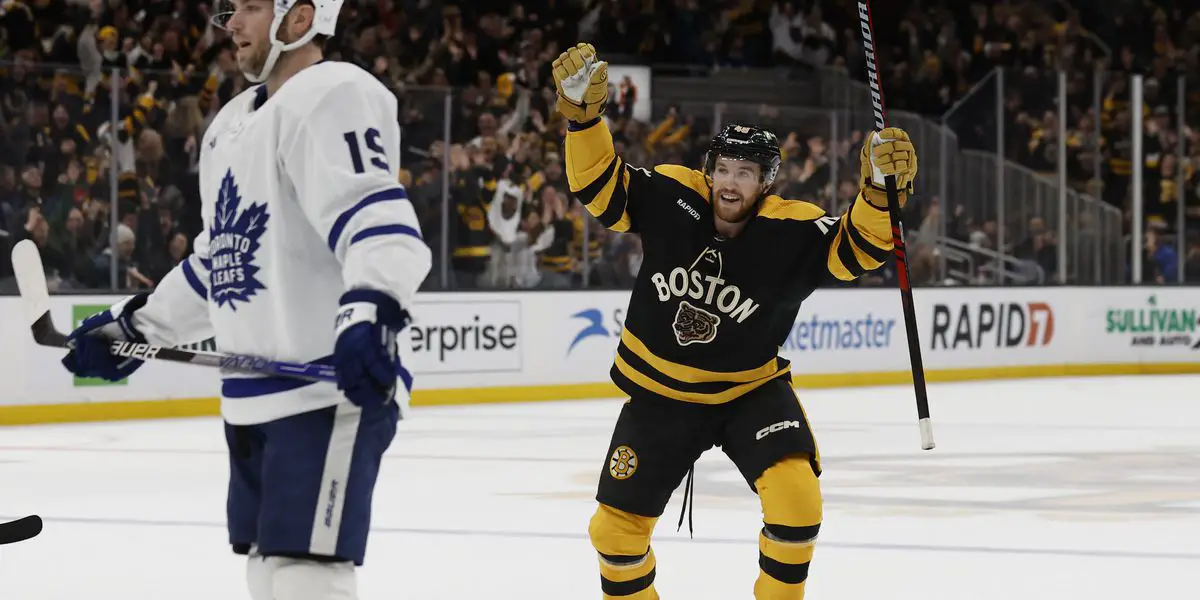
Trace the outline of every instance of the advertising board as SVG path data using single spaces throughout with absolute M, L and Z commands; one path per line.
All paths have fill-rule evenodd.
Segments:
M 521 372 L 523 362 L 522 302 L 517 298 L 499 299 L 436 299 L 419 301 L 413 309 L 414 322 L 402 336 L 408 342 L 401 345 L 402 360 L 415 376 L 430 374 L 467 374 L 489 372 Z
M 1082 297 L 1075 288 L 993 288 L 985 291 L 967 289 L 945 290 L 917 295 L 919 333 L 929 368 L 974 368 L 1087 361 L 1085 341 L 1071 335 L 1082 318 L 1075 308 Z
M 918 289 L 914 293 L 918 332 L 928 382 L 1032 376 L 1200 372 L 1200 288 L 1045 288 L 998 288 Z M 608 375 L 624 325 L 630 294 L 624 291 L 549 292 L 424 293 L 414 308 L 414 323 L 401 337 L 401 358 L 415 376 L 414 405 L 618 396 Z M 94 408 L 85 418 L 121 418 L 215 414 L 220 377 L 216 370 L 157 361 L 125 381 L 113 383 L 73 377 L 61 367 L 62 350 L 35 346 L 16 297 L 0 299 L 0 342 L 4 350 L 0 373 L 6 383 L 0 390 L 0 423 L 65 420 L 82 406 Z M 893 289 L 840 289 L 820 291 L 805 301 L 778 349 L 793 364 L 794 382 L 800 386 L 907 384 L 910 380 L 907 334 L 898 293 Z M 56 296 L 51 299 L 52 316 L 63 330 L 116 300 L 114 296 Z M 215 350 L 215 340 L 203 340 L 192 347 Z

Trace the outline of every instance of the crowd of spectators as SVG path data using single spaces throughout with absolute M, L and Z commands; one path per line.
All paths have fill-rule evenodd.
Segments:
M 647 63 L 687 63 L 723 68 L 820 65 L 862 73 L 857 3 L 840 0 L 536 0 L 523 2 L 411 0 L 346 0 L 337 35 L 325 45 L 329 58 L 357 63 L 394 89 L 401 102 L 402 174 L 436 258 L 428 289 L 629 287 L 641 264 L 638 236 L 614 235 L 597 226 L 568 191 L 561 155 L 565 124 L 555 112 L 550 61 L 578 39 L 596 40 L 601 51 L 639 56 Z M 200 229 L 196 142 L 224 102 L 251 85 L 237 72 L 227 34 L 210 24 L 211 3 L 203 0 L 3 0 L 0 10 L 0 281 L 10 273 L 7 248 L 29 237 L 41 247 L 50 280 L 59 290 L 109 288 L 151 288 L 191 250 L 190 242 Z M 1200 199 L 1200 131 L 1179 123 L 1172 112 L 1176 75 L 1196 69 L 1200 18 L 1169 2 L 1061 2 L 1021 0 L 982 2 L 941 1 L 874 4 L 876 22 L 899 23 L 876 32 L 890 106 L 939 118 L 997 66 L 1014 73 L 1006 106 L 1008 158 L 1042 172 L 1055 169 L 1055 106 L 1044 76 L 1060 63 L 1072 72 L 1069 138 L 1071 181 L 1124 209 L 1128 201 L 1128 71 L 1147 73 L 1147 187 L 1157 234 L 1174 228 L 1175 170 L 1185 169 L 1187 206 Z M 831 140 L 825 130 L 787 123 L 768 105 L 756 117 L 779 132 L 785 156 L 775 192 L 816 202 L 836 215 L 854 198 L 861 130 Z M 659 107 L 648 121 L 633 118 L 631 108 L 639 92 L 631 81 L 613 79 L 608 116 L 619 150 L 632 165 L 672 162 L 698 166 L 713 131 L 712 112 Z M 995 222 L 974 222 L 951 207 L 951 235 L 986 247 Z M 1092 133 L 1091 72 L 1109 50 L 1099 139 Z M 1048 232 L 1002 249 L 1033 260 L 1052 256 L 1053 236 Z M 1146 250 L 1154 266 L 1180 260 L 1200 267 L 1200 244 L 1185 257 L 1169 256 L 1159 235 Z M 920 230 L 940 208 L 938 200 L 921 197 L 905 218 Z M 912 264 L 915 282 L 933 282 L 935 269 L 927 255 Z M 1180 135 L 1188 141 L 1188 160 L 1179 165 L 1169 151 Z M 1101 190 L 1091 189 L 1093 154 L 1102 155 Z M 860 283 L 887 284 L 894 276 L 889 265 Z M 959 132 L 968 140 L 978 119 L 965 118 Z M 1174 276 L 1165 265 L 1152 273 L 1169 282 Z M 977 145 L 991 143 L 980 129 Z M 114 127 L 112 96 L 118 97 Z
M 1177 281 L 1175 261 L 1184 259 L 1192 282 L 1200 271 L 1200 113 L 1200 16 L 1189 3 L 1176 0 L 1121 0 L 1109 2 L 1008 0 L 997 2 L 912 2 L 892 15 L 897 23 L 888 42 L 879 44 L 890 106 L 938 118 L 947 115 L 962 147 L 997 152 L 1001 145 L 996 133 L 996 114 L 1003 118 L 1005 158 L 1053 180 L 1057 175 L 1060 145 L 1065 145 L 1069 185 L 1122 211 L 1125 236 L 1131 229 L 1133 152 L 1130 75 L 1144 76 L 1143 117 L 1145 248 L 1146 281 L 1168 283 Z M 997 249 L 995 221 L 962 218 L 961 208 L 953 206 L 948 236 L 1036 263 L 1053 280 L 1058 282 L 1056 234 L 1039 215 L 1008 223 L 1008 230 L 1025 232 Z M 1067 73 L 1066 139 L 1059 140 L 1058 70 Z M 852 62 L 858 60 L 846 14 L 839 15 L 851 74 L 864 72 Z M 1175 256 L 1174 241 L 1181 234 L 1192 240 L 1186 257 Z M 1003 73 L 1002 106 L 997 106 L 998 73 Z M 1181 86 L 1185 101 L 1185 114 L 1176 109 Z M 1180 202 L 1184 207 L 1184 222 L 1178 220 Z M 1182 142 L 1183 162 L 1176 154 Z

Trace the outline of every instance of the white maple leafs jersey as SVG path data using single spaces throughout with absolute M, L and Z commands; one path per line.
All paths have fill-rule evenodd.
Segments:
M 387 292 L 406 308 L 431 268 L 431 252 L 421 238 L 417 217 L 398 178 L 400 140 L 397 99 L 369 73 L 348 63 L 322 62 L 298 72 L 268 99 L 263 85 L 248 89 L 225 105 L 204 134 L 199 162 L 204 231 L 194 240 L 194 254 L 173 269 L 136 314 L 134 324 L 153 344 L 174 345 L 215 337 L 218 350 L 297 362 L 326 362 L 331 356 L 335 345 L 334 322 L 341 295 L 350 288 L 366 288 Z M 259 423 L 347 401 L 334 384 L 277 378 L 224 374 L 222 380 L 222 416 L 233 425 Z

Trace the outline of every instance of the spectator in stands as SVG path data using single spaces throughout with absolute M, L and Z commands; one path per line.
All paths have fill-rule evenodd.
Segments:
M 55 248 L 50 245 L 50 229 L 49 222 L 42 213 L 40 206 L 34 205 L 27 205 L 22 212 L 24 224 L 13 236 L 14 243 L 27 239 L 32 240 L 37 246 L 42 255 L 43 262 L 47 275 L 51 275 L 60 280 L 62 274 L 68 272 L 68 264 L 65 257 Z
M 524 190 L 507 180 L 498 183 L 496 196 L 489 209 L 489 222 L 495 235 L 487 278 L 489 288 L 526 289 L 537 287 L 542 279 L 538 265 L 537 253 L 544 251 L 553 243 L 555 230 L 542 224 L 542 216 L 537 210 L 527 210 Z M 546 188 L 553 193 L 553 188 Z
M 153 283 L 139 271 L 133 260 L 136 238 L 133 228 L 123 223 L 119 223 L 117 227 L 117 238 L 116 263 L 118 285 L 126 289 L 145 289 L 153 287 Z M 114 259 L 112 247 L 105 247 L 94 260 L 93 285 L 99 286 L 109 278 Z
M 1145 234 L 1145 243 L 1143 263 L 1143 281 L 1164 284 L 1178 282 L 1178 262 L 1180 258 L 1174 247 L 1168 244 L 1161 243 L 1159 227 L 1149 227 Z
M 84 211 L 77 207 L 72 207 L 68 211 L 62 227 L 52 235 L 51 244 L 64 258 L 63 270 L 59 273 L 65 284 L 76 289 L 84 289 L 93 283 L 93 257 L 95 253 L 96 241 L 92 238 L 90 230 L 85 225 Z
M 1200 282 L 1200 240 L 1192 240 L 1188 245 L 1185 260 L 1185 280 L 1188 282 Z
M 568 289 L 574 287 L 574 276 L 578 271 L 579 265 L 576 256 L 572 251 L 572 245 L 576 239 L 576 228 L 573 219 L 578 213 L 573 214 L 567 204 L 566 196 L 553 187 L 545 187 L 541 200 L 542 213 L 541 224 L 553 232 L 552 242 L 541 252 L 539 287 L 551 289 Z M 579 206 L 578 202 L 571 201 L 572 206 Z
M 15 213 L 23 213 L 30 208 L 36 208 L 41 209 L 45 203 L 42 192 L 43 180 L 41 167 L 35 163 L 31 163 L 24 166 L 21 172 L 20 180 L 13 194 L 9 195 L 5 202 L 9 210 Z M 27 225 L 24 219 L 9 221 L 10 225 L 21 226 Z M 11 228 L 9 233 L 16 233 L 19 231 Z

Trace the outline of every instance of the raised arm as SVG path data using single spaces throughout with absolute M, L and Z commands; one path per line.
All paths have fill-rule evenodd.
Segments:
M 889 128 L 877 134 L 884 141 L 872 143 L 874 136 L 868 137 L 860 157 L 861 185 L 860 192 L 849 209 L 840 218 L 826 217 L 817 220 L 826 248 L 822 254 L 824 261 L 813 260 L 808 267 L 819 279 L 835 278 L 842 281 L 851 281 L 882 266 L 893 250 L 892 233 L 883 178 L 888 175 L 896 175 L 901 205 L 906 203 L 917 172 L 917 160 L 915 149 L 906 133 L 898 128 Z
M 554 76 L 558 93 L 557 109 L 568 119 L 568 132 L 565 142 L 566 173 L 571 191 L 590 213 L 606 228 L 616 232 L 642 232 L 658 218 L 651 215 L 656 207 L 663 209 L 659 199 L 698 196 L 697 202 L 708 201 L 708 186 L 702 172 L 675 165 L 660 165 L 651 170 L 629 165 L 616 152 L 611 132 L 601 116 L 607 103 L 607 63 L 596 61 L 594 48 L 589 44 L 579 44 L 560 55 L 554 63 Z

